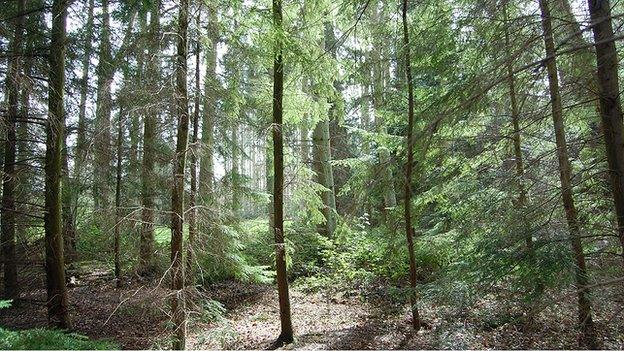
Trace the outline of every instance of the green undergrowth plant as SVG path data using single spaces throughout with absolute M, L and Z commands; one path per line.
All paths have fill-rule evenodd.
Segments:
M 87 337 L 79 334 L 71 333 L 66 333 L 60 330 L 32 329 L 17 331 L 12 331 L 0 328 L 0 349 L 15 350 L 78 350 L 95 349 L 100 350 L 119 349 L 119 345 L 107 340 L 91 340 Z

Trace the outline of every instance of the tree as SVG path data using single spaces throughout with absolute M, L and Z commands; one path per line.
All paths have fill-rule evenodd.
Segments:
M 273 143 L 273 168 L 274 172 L 273 179 L 273 228 L 276 254 L 275 256 L 280 313 L 281 332 L 275 344 L 287 344 L 293 342 L 293 336 L 287 275 L 286 256 L 283 227 L 284 221 L 284 165 L 282 125 L 283 111 L 283 90 L 284 67 L 282 53 L 283 48 L 282 39 L 283 32 L 282 21 L 282 0 L 272 0 L 273 24 L 275 36 L 273 63 L 273 98 L 272 107 L 273 123 L 272 127 Z
M 174 168 L 172 192 L 171 243 L 171 286 L 173 291 L 172 304 L 172 319 L 175 330 L 172 348 L 178 350 L 184 349 L 186 341 L 186 325 L 184 285 L 183 236 L 184 208 L 184 184 L 185 164 L 188 140 L 189 124 L 187 80 L 187 63 L 188 47 L 187 40 L 188 18 L 188 0 L 181 0 L 179 9 L 178 26 L 178 34 L 176 70 L 175 74 L 176 80 L 175 96 L 176 110 L 178 118 L 176 149 L 174 157 Z
M 386 125 L 383 116 L 382 111 L 384 100 L 384 72 L 386 71 L 384 59 L 381 52 L 383 48 L 383 44 L 379 41 L 372 50 L 371 57 L 372 62 L 373 90 L 373 101 L 375 124 L 378 133 L 387 134 Z M 393 208 L 397 204 L 395 187 L 394 186 L 390 152 L 387 147 L 380 145 L 377 150 L 379 159 L 379 174 L 381 174 L 381 178 L 384 202 L 384 208 Z M 373 22 L 377 24 L 383 23 L 384 19 L 380 14 L 377 6 L 373 6 Z
M 407 0 L 403 0 L 402 5 L 403 41 L 406 80 L 408 91 L 408 120 L 407 143 L 407 161 L 405 175 L 405 209 L 404 213 L 408 252 L 409 256 L 410 286 L 411 290 L 410 295 L 410 300 L 412 315 L 412 325 L 415 330 L 419 330 L 421 326 L 420 318 L 417 305 L 416 287 L 417 283 L 416 268 L 416 264 L 414 252 L 414 230 L 412 226 L 411 208 L 412 186 L 413 155 L 414 141 L 414 105 L 413 86 L 411 70 L 411 60 L 409 36 L 408 17 L 408 7 Z
M 95 125 L 94 146 L 94 159 L 93 194 L 95 209 L 103 212 L 98 215 L 99 220 L 100 230 L 106 230 L 108 224 L 106 212 L 110 209 L 111 183 L 111 162 L 112 158 L 111 149 L 111 120 L 112 98 L 111 92 L 115 69 L 111 50 L 109 0 L 101 0 L 102 12 L 102 23 L 100 31 L 100 38 L 99 53 L 97 71 L 97 95 Z
M 582 334 L 582 344 L 591 349 L 597 348 L 597 344 L 589 297 L 588 278 L 576 207 L 574 202 L 571 179 L 571 168 L 568 153 L 563 118 L 563 110 L 559 91 L 558 74 L 550 11 L 548 0 L 538 0 L 541 12 L 541 19 L 546 56 L 546 67 L 548 75 L 548 84 L 550 96 L 560 175 L 561 192 L 575 264 L 575 275 L 578 303 L 579 323 Z
M 154 199 L 156 190 L 155 169 L 155 159 L 157 151 L 157 135 L 158 111 L 155 105 L 157 97 L 155 93 L 158 89 L 160 73 L 160 62 L 158 58 L 160 33 L 160 0 L 156 0 L 153 6 L 150 15 L 148 51 L 149 60 L 146 71 L 149 86 L 153 95 L 148 99 L 151 103 L 144 116 L 143 145 L 143 154 L 140 179 L 141 179 L 141 222 L 139 262 L 139 274 L 150 275 L 155 271 L 154 252 Z
M 60 192 L 61 188 L 61 172 L 62 162 L 61 155 L 63 143 L 64 119 L 65 60 L 67 0 L 54 0 L 52 7 L 52 26 L 49 59 L 49 67 L 48 119 L 46 123 L 45 189 L 45 264 L 46 274 L 48 318 L 50 325 L 64 329 L 70 329 L 71 325 L 68 311 L 68 302 L 64 266 Z
M 219 83 L 216 76 L 217 60 L 217 46 L 219 37 L 216 12 L 216 8 L 208 7 L 207 9 L 208 27 L 208 46 L 205 51 L 206 68 L 206 72 L 204 80 L 204 104 L 202 116 L 202 135 L 201 137 L 202 149 L 200 161 L 199 180 L 199 196 L 205 206 L 211 204 L 210 200 L 213 196 L 214 168 L 213 153 L 214 155 L 214 138 L 213 134 L 214 124 L 216 117 L 216 100 Z
M 195 89 L 193 117 L 193 124 L 191 144 L 192 145 L 190 167 L 191 178 L 189 202 L 189 231 L 187 257 L 187 270 L 186 274 L 189 282 L 193 281 L 193 263 L 195 256 L 194 250 L 195 250 L 197 230 L 197 212 L 196 208 L 197 188 L 197 148 L 199 127 L 200 113 L 199 107 L 200 103 L 200 44 L 198 40 L 196 43 L 195 62 Z M 199 32 L 200 24 L 200 16 L 201 12 L 199 9 L 197 17 L 197 29 Z
M 513 132 L 512 136 L 513 144 L 513 150 L 516 175 L 517 197 L 516 201 L 517 205 L 522 212 L 526 210 L 527 202 L 527 196 L 524 184 L 524 163 L 521 146 L 520 119 L 520 113 L 517 100 L 516 87 L 516 81 L 513 66 L 513 60 L 510 58 L 505 61 L 505 66 L 508 77 L 507 81 L 509 92 L 509 100 L 511 109 L 511 113 Z M 533 238 L 528 226 L 525 218 L 521 218 L 522 226 L 526 232 L 525 239 L 527 251 L 530 257 L 534 257 L 534 251 Z M 504 33 L 505 41 L 505 46 L 509 56 L 511 53 L 511 46 L 509 28 L 509 22 L 507 14 L 507 2 L 503 6 L 503 10 L 505 25 Z
M 122 177 L 123 142 L 123 109 L 120 107 L 118 114 L 118 129 L 116 145 L 116 176 L 115 199 L 116 212 L 114 230 L 114 274 L 117 287 L 121 287 L 121 271 L 120 248 L 120 240 L 121 224 L 123 217 L 121 205 Z
M 82 59 L 82 74 L 79 85 L 80 95 L 78 123 L 76 146 L 76 158 L 74 170 L 74 178 L 77 182 L 82 174 L 83 166 L 86 161 L 87 145 L 87 140 L 86 138 L 88 121 L 86 115 L 87 102 L 89 82 L 90 62 L 92 51 L 94 13 L 94 4 L 95 0 L 89 0 L 88 7 L 87 21 L 85 25 L 84 51 Z M 79 188 L 75 190 L 75 196 L 79 197 L 82 188 L 79 184 Z
M 600 114 L 602 122 L 609 172 L 611 178 L 613 199 L 614 200 L 617 219 L 619 240 L 624 251 L 624 156 L 623 117 L 620 99 L 620 92 L 618 74 L 618 57 L 614 40 L 611 16 L 611 6 L 609 0 L 598 1 L 594 0 L 587 0 L 592 23 L 592 28 L 596 50 L 597 81 L 600 106 Z
M 317 180 L 324 188 L 321 194 L 323 201 L 323 205 L 322 212 L 325 218 L 325 223 L 320 228 L 320 233 L 328 237 L 332 237 L 336 226 L 336 220 L 335 216 L 336 208 L 336 203 L 334 189 L 334 184 L 333 169 L 331 163 L 332 158 L 330 136 L 330 126 L 329 115 L 318 122 L 313 132 L 313 155 L 315 170 L 317 176 Z
M 13 54 L 9 61 L 9 66 L 7 80 L 8 106 L 6 132 L 6 141 L 4 145 L 4 172 L 2 180 L 2 209 L 0 213 L 1 224 L 0 243 L 4 264 L 4 298 L 9 299 L 16 299 L 19 295 L 18 289 L 17 270 L 15 251 L 15 226 L 16 210 L 14 193 L 18 179 L 16 173 L 16 122 L 20 111 L 19 105 L 21 53 L 23 45 L 24 17 L 25 0 L 18 0 L 17 5 L 17 14 L 14 21 L 15 25 L 15 31 L 11 43 L 11 50 Z

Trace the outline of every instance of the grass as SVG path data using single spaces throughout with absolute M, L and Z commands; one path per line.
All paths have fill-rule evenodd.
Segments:
M 73 333 L 67 333 L 57 330 L 39 329 L 41 328 L 16 331 L 12 331 L 0 328 L 0 349 L 13 350 L 80 350 L 93 349 L 100 350 L 119 349 L 119 345 L 107 340 L 91 340 L 85 336 Z

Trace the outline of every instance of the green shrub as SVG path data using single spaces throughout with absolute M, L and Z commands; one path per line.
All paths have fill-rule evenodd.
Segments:
M 0 349 L 15 350 L 76 350 L 95 349 L 100 350 L 119 349 L 118 345 L 112 342 L 104 340 L 89 340 L 88 337 L 73 333 L 64 333 L 64 331 L 43 329 L 33 329 L 18 331 L 12 331 L 0 328 Z

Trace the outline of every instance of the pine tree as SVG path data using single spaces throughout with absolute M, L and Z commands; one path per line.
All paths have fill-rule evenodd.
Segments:
M 282 0 L 273 0 L 272 4 L 273 18 L 273 27 L 276 35 L 273 60 L 273 100 L 272 107 L 273 123 L 272 127 L 273 143 L 273 214 L 272 223 L 275 240 L 277 281 L 278 289 L 280 313 L 281 332 L 276 342 L 278 344 L 287 344 L 293 342 L 293 333 L 291 317 L 289 293 L 286 265 L 286 254 L 284 238 L 284 166 L 283 143 L 283 111 L 284 67 L 282 54 L 283 46 L 281 36 L 283 35 L 282 18 Z
M 579 324 L 582 334 L 582 344 L 591 349 L 597 348 L 597 344 L 589 297 L 588 282 L 588 276 L 583 249 L 577 211 L 574 200 L 571 179 L 571 167 L 569 159 L 563 119 L 563 112 L 560 93 L 557 65 L 549 5 L 547 0 L 538 0 L 541 11 L 541 19 L 546 57 L 546 67 L 548 75 L 548 81 L 556 143 L 560 175 L 561 192 L 563 205 L 568 226 L 570 240 L 575 263 L 575 276 L 578 301 Z
M 184 213 L 184 194 L 185 166 L 188 138 L 189 124 L 187 78 L 187 64 L 188 46 L 187 41 L 188 19 L 188 0 L 181 0 L 179 9 L 178 26 L 178 40 L 177 47 L 175 100 L 178 119 L 176 150 L 174 157 L 174 168 L 172 192 L 171 239 L 171 287 L 173 291 L 172 304 L 172 320 L 175 329 L 172 348 L 178 350 L 185 349 L 186 343 L 186 318 L 184 288 L 183 233 Z
M 21 56 L 23 43 L 25 0 L 18 0 L 17 5 L 17 15 L 14 20 L 15 30 L 11 43 L 11 50 L 13 54 L 9 62 L 7 85 L 8 101 L 6 142 L 4 144 L 4 154 L 2 186 L 2 209 L 0 213 L 1 224 L 0 243 L 4 264 L 4 298 L 9 299 L 15 299 L 19 296 L 15 247 L 16 210 L 15 199 L 15 191 L 18 179 L 16 173 L 16 149 L 17 141 L 16 132 L 17 120 L 20 109 L 19 98 L 22 63 Z
M 52 26 L 49 59 L 49 67 L 48 119 L 46 125 L 45 189 L 45 259 L 48 319 L 52 326 L 64 329 L 70 329 L 71 325 L 69 317 L 67 292 L 64 267 L 61 209 L 61 172 L 62 162 L 61 155 L 63 143 L 64 121 L 64 106 L 65 72 L 66 22 L 68 1 L 64 0 L 54 0 L 52 7 Z

